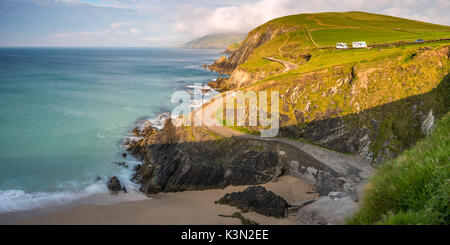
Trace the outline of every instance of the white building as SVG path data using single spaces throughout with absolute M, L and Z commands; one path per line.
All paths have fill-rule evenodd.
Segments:
M 347 49 L 348 47 L 346 43 L 336 43 L 336 49 Z
M 359 42 L 352 42 L 352 48 L 367 48 L 367 46 L 366 42 L 362 41 L 357 41 Z

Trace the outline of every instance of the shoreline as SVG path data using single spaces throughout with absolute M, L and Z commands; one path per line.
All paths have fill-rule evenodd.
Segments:
M 112 204 L 84 204 L 74 207 L 48 213 L 38 216 L 21 219 L 11 223 L 12 224 L 32 225 L 73 224 L 123 224 L 127 225 L 138 224 L 167 224 L 178 225 L 185 224 L 236 225 L 241 223 L 238 219 L 218 216 L 221 215 L 231 215 L 236 212 L 240 212 L 237 208 L 226 205 L 215 204 L 214 202 L 221 198 L 225 194 L 231 192 L 244 190 L 248 185 L 240 186 L 229 186 L 223 189 L 212 189 L 197 191 L 158 193 L 142 200 L 132 201 L 124 201 Z M 298 178 L 288 175 L 280 177 L 278 181 L 265 183 L 261 185 L 286 199 L 290 203 L 298 202 L 313 199 L 317 195 L 308 193 L 313 189 L 312 185 Z M 296 224 L 300 223 L 293 214 L 285 218 L 280 218 L 268 217 L 252 212 L 247 213 L 242 213 L 243 216 L 260 224 L 273 224 L 277 225 Z
M 92 205 L 103 206 L 114 205 L 125 202 L 132 202 L 136 201 L 151 200 L 145 194 L 139 191 L 139 188 L 129 188 L 132 186 L 126 186 L 128 190 L 128 193 L 121 192 L 117 194 L 112 194 L 107 190 L 106 183 L 100 183 L 105 185 L 106 192 L 99 192 L 90 194 L 62 202 L 57 200 L 41 207 L 0 213 L 0 225 L 5 224 L 10 224 L 25 219 L 43 216 L 57 212 L 68 210 L 85 205 Z M 170 117 L 173 117 L 170 112 L 162 112 L 153 117 L 148 117 L 144 116 L 139 118 L 131 125 L 130 130 L 126 132 L 124 136 L 117 144 L 118 150 L 121 152 L 126 152 L 129 156 L 122 160 L 125 162 L 141 162 L 133 158 L 128 152 L 127 153 L 128 143 L 140 137 L 132 132 L 135 128 L 142 129 L 149 125 L 158 128 L 158 130 L 162 129 L 165 120 Z M 185 84 L 186 91 L 189 92 L 207 87 L 209 91 L 201 94 L 208 97 L 202 99 L 199 105 L 193 106 L 193 110 L 201 109 L 203 105 L 209 102 L 218 92 L 214 89 L 202 82 L 202 87 L 198 88 L 190 84 Z M 133 169 L 129 178 L 129 180 L 134 172 Z M 131 170 L 134 167 L 130 166 Z M 78 192 L 74 192 L 76 195 Z
M 127 193 L 112 194 L 108 193 L 97 193 L 93 194 L 62 204 L 58 204 L 58 203 L 44 207 L 41 207 L 28 210 L 24 210 L 2 213 L 0 213 L 0 225 L 4 225 L 13 224 L 21 220 L 28 219 L 32 219 L 51 214 L 58 212 L 69 210 L 80 206 L 87 205 L 94 205 L 103 206 L 114 205 L 123 202 L 129 202 L 149 199 L 144 194 L 134 190 Z

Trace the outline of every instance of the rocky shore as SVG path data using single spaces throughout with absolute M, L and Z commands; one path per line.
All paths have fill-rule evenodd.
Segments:
M 140 191 L 149 194 L 161 192 L 208 189 L 217 188 L 223 188 L 229 185 L 261 184 L 277 178 L 286 172 L 286 168 L 279 163 L 278 154 L 273 150 L 246 139 L 226 138 L 219 138 L 200 128 L 193 127 L 188 129 L 183 127 L 175 127 L 168 118 L 163 129 L 159 131 L 151 127 L 146 128 L 142 139 L 132 142 L 128 149 L 131 154 L 143 162 L 135 168 L 136 173 L 132 178 L 141 185 Z
M 143 163 L 136 166 L 133 180 L 140 185 L 140 191 L 150 196 L 163 192 L 176 192 L 225 188 L 229 186 L 256 185 L 277 181 L 282 176 L 290 175 L 307 182 L 313 187 L 312 193 L 319 195 L 318 199 L 301 201 L 296 203 L 288 203 L 274 194 L 257 187 L 252 187 L 240 193 L 230 193 L 215 201 L 219 204 L 227 204 L 238 207 L 242 211 L 252 211 L 268 216 L 273 216 L 279 218 L 288 217 L 288 213 L 297 217 L 303 223 L 324 224 L 344 222 L 344 218 L 355 211 L 363 186 L 372 170 L 363 159 L 345 155 L 298 142 L 291 141 L 285 142 L 276 139 L 261 139 L 257 137 L 223 137 L 204 127 L 192 127 L 176 126 L 172 123 L 172 119 L 168 118 L 165 122 L 164 127 L 160 130 L 149 125 L 139 130 L 135 130 L 134 140 L 128 143 L 128 152 Z M 322 216 L 322 210 L 331 210 L 329 214 Z M 342 211 L 335 214 L 334 209 Z M 307 147 L 313 147 L 309 153 Z

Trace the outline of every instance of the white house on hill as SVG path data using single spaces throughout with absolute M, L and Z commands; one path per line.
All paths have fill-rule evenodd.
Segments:
M 352 48 L 367 48 L 367 46 L 366 42 L 362 41 L 358 41 L 360 42 L 352 42 Z
M 347 49 L 348 47 L 346 43 L 336 43 L 336 49 Z

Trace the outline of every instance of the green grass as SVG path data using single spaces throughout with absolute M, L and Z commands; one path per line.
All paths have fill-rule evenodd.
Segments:
M 259 131 L 253 130 L 246 127 L 238 126 L 227 126 L 232 124 L 227 122 L 225 118 L 223 118 L 223 106 L 220 106 L 215 113 L 215 117 L 216 121 L 227 127 L 239 132 L 241 132 L 246 134 L 259 135 L 260 133 Z
M 441 32 L 425 31 L 413 32 L 388 29 L 379 29 L 371 28 L 357 29 L 351 28 L 345 29 L 342 28 L 338 29 L 330 29 L 311 31 L 310 32 L 314 40 L 322 47 L 334 47 L 337 42 L 344 42 L 351 46 L 353 41 L 365 41 L 368 45 L 388 43 L 392 43 L 400 41 L 413 41 L 419 39 L 431 40 L 450 37 L 450 32 Z
M 383 164 L 371 179 L 360 210 L 353 218 L 348 221 L 349 224 L 450 224 L 450 210 L 449 206 L 450 200 L 450 113 L 447 113 L 437 124 L 435 131 L 411 149 L 402 153 L 399 157 Z
M 444 41 L 425 43 L 404 45 L 396 47 L 385 48 L 359 49 L 338 50 L 332 49 L 315 50 L 311 52 L 312 56 L 310 60 L 306 64 L 302 65 L 297 69 L 290 72 L 268 77 L 262 80 L 247 86 L 251 87 L 270 81 L 279 81 L 285 82 L 295 80 L 299 75 L 340 65 L 350 65 L 357 64 L 372 63 L 372 65 L 377 65 L 373 63 L 387 64 L 387 62 L 395 60 L 396 57 L 404 56 L 404 60 L 410 58 L 412 54 L 422 47 L 427 47 L 436 48 L 450 44 L 450 41 L 444 39 Z
M 286 16 L 272 20 L 256 28 L 250 32 L 249 37 L 256 33 L 261 35 L 269 29 L 280 28 L 289 28 L 289 32 L 284 33 L 256 48 L 253 53 L 239 68 L 251 72 L 264 73 L 269 77 L 279 74 L 283 69 L 281 64 L 264 60 L 264 57 L 271 56 L 289 61 L 302 66 L 297 72 L 306 72 L 323 67 L 352 62 L 361 62 L 395 55 L 398 50 L 391 50 L 384 48 L 382 53 L 379 49 L 371 50 L 322 50 L 316 48 L 305 30 L 308 29 L 313 40 L 321 47 L 334 47 L 337 42 L 345 42 L 350 45 L 354 41 L 365 41 L 369 44 L 380 44 L 393 43 L 405 41 L 410 42 L 418 39 L 433 40 L 445 38 L 450 38 L 450 27 L 389 16 L 360 12 L 331 12 L 327 13 L 305 14 Z M 312 59 L 304 66 L 305 61 L 301 56 L 308 53 L 312 55 Z
M 306 26 L 310 29 L 326 29 L 342 27 L 365 28 L 372 28 L 389 29 L 396 28 L 404 30 L 413 31 L 425 30 L 428 31 L 443 31 L 441 30 L 449 31 L 450 29 L 448 26 L 439 25 L 412 20 L 390 16 L 363 12 L 358 12 L 352 11 L 350 12 L 329 12 L 309 14 L 303 14 L 281 17 L 270 21 L 258 28 L 263 28 L 268 25 L 275 26 L 302 27 Z

